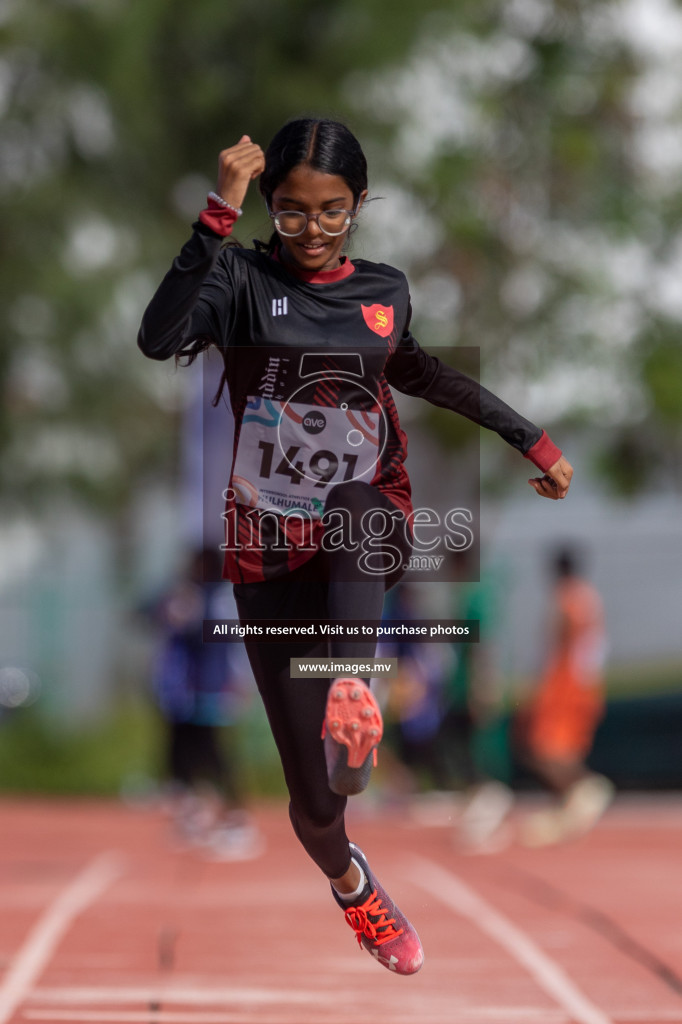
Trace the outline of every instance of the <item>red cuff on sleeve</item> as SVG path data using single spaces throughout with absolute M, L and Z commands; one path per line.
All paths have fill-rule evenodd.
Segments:
M 562 455 L 562 451 L 553 443 L 545 431 L 543 430 L 542 434 L 538 441 L 534 444 L 524 456 L 525 458 L 530 460 L 534 465 L 544 473 L 556 463 Z
M 202 211 L 199 216 L 199 220 L 218 235 L 225 237 L 230 236 L 234 224 L 238 215 L 236 211 L 223 206 L 209 198 L 207 208 Z

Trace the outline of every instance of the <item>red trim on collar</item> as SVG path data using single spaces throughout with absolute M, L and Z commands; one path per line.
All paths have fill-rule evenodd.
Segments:
M 334 283 L 344 279 L 354 273 L 355 268 L 352 262 L 346 257 L 342 257 L 342 261 L 339 267 L 330 270 L 310 271 L 306 271 L 295 267 L 290 264 L 283 261 L 280 256 L 277 250 L 272 258 L 279 262 L 288 272 L 307 283 L 320 284 Z

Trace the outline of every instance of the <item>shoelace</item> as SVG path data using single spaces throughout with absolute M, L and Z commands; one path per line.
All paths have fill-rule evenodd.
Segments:
M 378 946 L 402 934 L 404 929 L 395 929 L 395 919 L 386 917 L 387 910 L 382 907 L 376 888 L 369 898 L 361 905 L 346 909 L 345 918 L 350 927 L 355 931 L 358 944 L 362 945 L 362 935 L 374 941 L 374 945 Z M 378 936 L 377 932 L 385 929 L 384 934 Z

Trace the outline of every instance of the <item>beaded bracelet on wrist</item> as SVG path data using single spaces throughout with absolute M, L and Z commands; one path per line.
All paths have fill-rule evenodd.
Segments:
M 221 197 L 218 193 L 212 191 L 208 193 L 208 199 L 213 201 L 221 206 L 234 212 L 238 218 L 242 214 L 242 209 L 234 206 Z

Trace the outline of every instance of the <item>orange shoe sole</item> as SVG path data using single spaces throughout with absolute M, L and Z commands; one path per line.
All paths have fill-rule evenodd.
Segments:
M 383 721 L 378 705 L 372 693 L 363 681 L 352 678 L 343 678 L 335 681 L 330 689 L 327 703 L 325 721 L 327 733 L 338 743 L 342 744 L 348 748 L 347 765 L 351 768 L 357 768 L 363 765 L 368 756 L 381 740 L 383 735 Z

